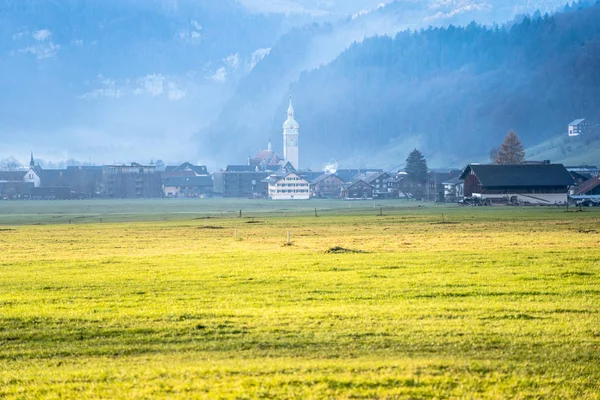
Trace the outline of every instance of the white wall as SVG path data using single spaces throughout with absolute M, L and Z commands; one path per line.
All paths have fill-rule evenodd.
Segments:
M 474 193 L 472 197 L 478 197 L 484 200 L 489 198 L 490 199 L 499 199 L 506 198 L 510 199 L 511 197 L 516 196 L 519 202 L 528 202 L 532 204 L 544 205 L 563 204 L 567 203 L 567 193 L 562 194 L 550 193 L 537 193 L 528 195 L 524 194 L 515 194 L 517 193 L 509 194 L 484 194 Z

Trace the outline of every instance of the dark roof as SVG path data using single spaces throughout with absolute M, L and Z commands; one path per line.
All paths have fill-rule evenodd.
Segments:
M 344 182 L 343 179 L 342 179 L 334 173 L 323 173 L 316 177 L 317 178 L 312 179 L 311 184 L 316 184 L 330 177 L 334 177 L 338 179 L 343 182 Z
M 457 185 L 462 183 L 463 181 L 458 177 L 454 177 L 456 178 L 452 178 L 441 183 L 445 185 L 447 184 L 456 185 Z
M 562 164 L 531 164 L 509 165 L 487 165 L 471 164 L 465 169 L 460 177 L 463 181 L 472 170 L 484 187 L 538 187 L 561 186 L 567 186 L 575 184 L 571 176 Z
M 359 179 L 357 180 L 356 180 L 347 185 L 346 188 L 347 189 L 352 188 L 350 187 L 354 186 L 359 183 L 362 183 L 372 188 L 374 188 L 373 185 L 369 184 L 369 183 L 364 181 L 360 179 Z
M 12 182 L 21 181 L 25 178 L 27 171 L 0 171 L 0 181 L 10 181 Z
M 245 165 L 228 165 L 226 169 L 226 172 L 257 172 L 258 170 L 257 166 Z
M 367 172 L 356 175 L 354 179 L 357 180 L 362 180 L 368 183 L 372 183 L 376 180 L 385 175 L 387 175 L 388 176 L 387 180 L 389 178 L 389 174 L 388 174 L 384 172 L 374 171 L 369 171 L 371 172 Z
M 336 175 L 346 182 L 350 182 L 354 180 L 357 175 L 362 173 L 375 172 L 384 173 L 383 169 L 372 169 L 364 168 L 362 169 L 339 169 L 336 171 Z
M 600 176 L 596 176 L 581 184 L 579 186 L 576 191 L 577 196 L 578 195 L 583 195 L 594 190 L 595 189 L 600 186 Z
M 163 184 L 166 186 L 212 186 L 213 182 L 210 176 L 196 176 L 192 177 L 170 177 L 163 180 Z
M 310 182 L 319 177 L 323 175 L 323 172 L 317 171 L 299 171 L 296 173 L 304 179 Z
M 184 162 L 184 163 L 178 166 L 167 166 L 164 171 L 171 172 L 192 171 L 197 175 L 208 175 L 208 172 L 206 166 L 197 166 L 192 164 L 188 162 Z

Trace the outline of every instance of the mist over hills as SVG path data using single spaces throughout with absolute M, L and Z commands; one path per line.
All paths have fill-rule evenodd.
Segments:
M 577 78 L 548 81 L 547 106 L 532 101 L 520 112 L 510 108 L 544 86 L 539 66 L 545 63 L 552 73 L 564 73 L 582 48 L 575 46 L 577 40 L 594 43 L 589 22 L 572 34 L 564 16 L 555 20 L 570 40 L 553 59 L 549 53 L 556 43 L 543 46 L 537 59 L 525 54 L 513 42 L 513 25 L 520 25 L 520 14 L 551 12 L 564 5 L 565 0 L 362 0 L 340 1 L 302 0 L 122 0 L 88 1 L 0 0 L 0 84 L 8 95 L 0 99 L 0 137 L 5 142 L 0 157 L 14 155 L 23 159 L 32 148 L 40 158 L 59 160 L 74 158 L 96 162 L 148 161 L 159 158 L 174 162 L 188 160 L 219 168 L 228 163 L 242 163 L 271 137 L 276 149 L 281 149 L 281 128 L 290 91 L 294 94 L 296 111 L 301 126 L 302 164 L 316 168 L 329 160 L 373 166 L 395 166 L 403 152 L 422 145 L 435 167 L 487 152 L 510 127 L 517 128 L 529 145 L 557 133 L 558 120 L 564 117 L 552 111 L 564 91 L 556 86 L 571 83 Z M 536 133 L 513 116 L 531 112 L 534 103 L 539 114 L 545 111 L 553 115 L 543 121 Z M 418 34 L 396 33 L 433 27 L 466 26 L 473 20 L 482 25 L 511 21 L 501 28 L 485 29 L 474 25 L 449 31 L 433 30 Z M 459 125 L 478 124 L 473 142 L 466 152 Z M 581 75 L 578 85 L 593 84 L 591 73 Z M 497 90 L 503 97 L 501 102 L 488 101 Z M 510 63 L 509 52 L 522 54 L 514 62 Z M 550 33 L 547 40 L 560 40 Z
M 349 82 L 348 75 L 361 70 L 363 62 L 368 63 L 373 75 L 382 74 L 375 83 L 386 87 L 387 79 L 395 80 L 388 59 L 379 55 L 367 38 L 379 35 L 393 36 L 398 32 L 426 28 L 430 26 L 467 25 L 474 20 L 490 24 L 494 21 L 511 21 L 522 12 L 533 12 L 538 8 L 545 12 L 556 10 L 564 2 L 560 1 L 530 2 L 478 1 L 406 1 L 395 2 L 362 15 L 349 17 L 336 23 L 305 26 L 291 30 L 280 39 L 265 59 L 239 83 L 234 97 L 225 105 L 219 117 L 206 129 L 202 130 L 198 136 L 203 148 L 208 148 L 214 157 L 220 159 L 234 155 L 238 160 L 243 159 L 271 137 L 277 149 L 281 147 L 280 129 L 287 105 L 287 94 L 291 91 L 294 95 L 303 143 L 303 160 L 313 167 L 332 159 L 357 162 L 345 146 L 340 152 L 334 153 L 320 140 L 311 140 L 325 136 L 348 143 L 349 129 L 367 128 L 368 123 L 362 120 L 357 124 L 356 118 L 390 118 L 390 115 L 370 115 L 368 103 L 362 104 L 359 114 L 352 108 L 345 109 L 348 100 L 340 97 L 348 85 L 361 85 L 361 81 Z M 347 62 L 343 69 L 336 59 L 350 45 L 365 40 L 365 51 L 350 62 L 358 63 L 354 66 Z M 315 87 L 310 80 L 296 83 L 302 74 L 316 69 L 329 72 L 315 72 L 315 77 L 320 73 L 327 74 L 326 86 Z M 365 131 L 354 135 L 373 136 L 385 141 L 399 136 L 390 132 L 382 134 Z M 396 126 L 400 122 L 394 116 L 382 123 Z M 422 142 L 414 134 L 408 143 L 411 147 Z M 233 142 L 223 153 L 222 140 Z M 434 51 L 425 42 L 423 52 Z M 360 52 L 361 45 L 354 45 L 352 52 Z M 378 90 L 369 83 L 364 90 Z M 331 133 L 327 127 L 340 127 L 337 131 Z M 387 165 L 386 157 L 374 157 Z M 388 150 L 371 146 L 370 150 Z M 369 63 L 368 57 L 375 57 Z M 353 126 L 347 126 L 351 119 Z M 302 87 L 306 84 L 311 90 Z
M 297 104 L 297 113 L 305 121 L 302 132 L 306 147 L 317 142 L 308 155 L 315 160 L 332 159 L 386 166 L 400 164 L 412 146 L 418 146 L 428 154 L 434 165 L 460 165 L 468 160 L 479 159 L 500 143 L 509 129 L 516 129 L 526 146 L 532 146 L 558 134 L 566 134 L 566 125 L 575 118 L 585 117 L 593 121 L 600 121 L 600 30 L 600 4 L 590 8 L 548 16 L 527 18 L 507 29 L 491 29 L 472 24 L 465 28 L 429 29 L 418 34 L 402 33 L 393 38 L 385 37 L 371 38 L 353 46 L 328 66 L 303 74 L 291 90 L 299 99 L 310 98 L 310 102 Z
M 235 0 L 162 1 L 158 0 L 47 1 L 41 0 L 0 0 L 0 83 L 6 95 L 0 101 L 0 138 L 9 143 L 2 151 L 17 156 L 26 156 L 32 148 L 40 157 L 52 159 L 75 157 L 102 162 L 156 157 L 196 159 L 197 153 L 190 140 L 193 133 L 206 124 L 228 97 L 237 79 L 249 72 L 264 55 L 280 35 L 286 32 L 285 16 L 277 14 L 253 14 Z

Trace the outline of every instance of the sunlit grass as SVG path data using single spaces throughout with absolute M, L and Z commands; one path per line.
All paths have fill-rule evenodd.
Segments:
M 599 398 L 600 385 L 600 214 L 589 211 L 578 213 L 555 209 L 426 209 L 393 210 L 379 217 L 373 212 L 321 216 L 256 214 L 253 218 L 178 219 L 171 221 L 37 225 L 1 226 L 0 232 L 0 397 L 19 398 L 151 397 L 200 398 L 395 398 L 399 397 L 532 398 Z M 348 250 L 329 253 L 333 246 Z M 290 230 L 292 246 L 285 245 Z

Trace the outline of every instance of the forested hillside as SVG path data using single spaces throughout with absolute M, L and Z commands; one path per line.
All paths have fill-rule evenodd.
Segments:
M 376 37 L 354 45 L 328 66 L 303 74 L 292 90 L 299 100 L 295 108 L 301 124 L 302 143 L 312 159 L 344 159 L 350 157 L 378 161 L 378 152 L 392 147 L 418 135 L 426 153 L 443 163 L 460 164 L 471 158 L 485 156 L 490 148 L 498 144 L 509 128 L 515 128 L 526 144 L 531 145 L 564 131 L 571 120 L 582 116 L 597 122 L 600 118 L 600 4 L 588 8 L 574 9 L 552 16 L 547 15 L 524 19 L 508 28 L 487 28 L 472 24 L 464 28 L 453 27 L 401 33 L 394 38 Z
M 313 56 L 320 49 L 309 39 L 329 30 L 335 34 L 337 27 L 315 26 L 298 29 L 283 37 L 264 60 L 240 83 L 236 95 L 209 132 L 217 147 L 230 136 L 239 138 L 228 152 L 251 151 L 272 136 L 277 147 L 287 104 L 287 91 L 293 92 L 297 118 L 301 126 L 301 164 L 315 168 L 331 160 L 355 164 L 397 167 L 415 145 L 421 147 L 433 165 L 460 165 L 473 159 L 484 160 L 491 148 L 499 144 L 509 129 L 515 129 L 528 147 L 566 131 L 567 124 L 573 119 L 583 117 L 600 121 L 600 5 L 568 7 L 555 15 L 537 13 L 529 17 L 521 17 L 501 26 L 487 27 L 472 23 L 464 27 L 453 26 L 415 31 L 403 31 L 393 37 L 383 36 L 371 37 L 354 44 L 333 61 L 318 68 L 308 68 L 296 79 L 290 71 L 299 68 L 295 63 L 306 55 Z M 276 101 L 277 106 L 268 107 L 270 101 Z

